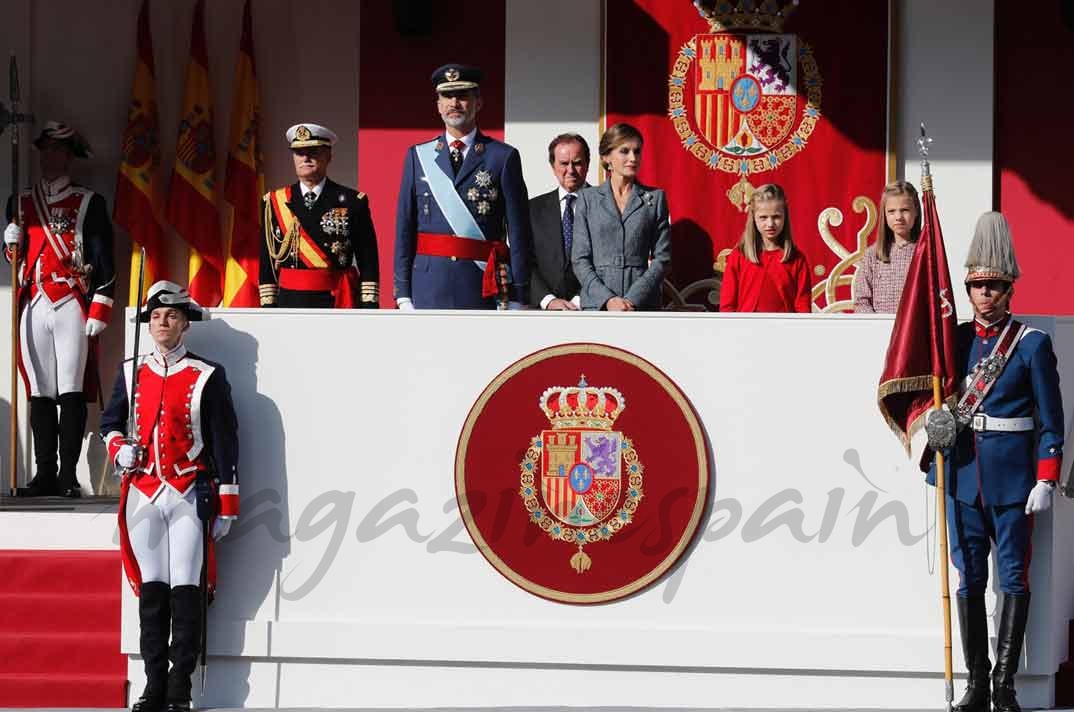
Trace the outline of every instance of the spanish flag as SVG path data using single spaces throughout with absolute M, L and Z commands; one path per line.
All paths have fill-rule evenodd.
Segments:
M 114 222 L 128 232 L 132 241 L 130 292 L 129 304 L 138 304 L 145 294 L 138 294 L 138 276 L 141 266 L 140 246 L 145 248 L 145 288 L 155 281 L 167 277 L 167 255 L 163 231 L 159 218 L 163 203 L 163 195 L 158 168 L 160 163 L 159 130 L 152 38 L 149 23 L 149 0 L 143 0 L 137 24 L 137 56 L 127 122 L 122 141 L 122 159 L 119 169 L 113 216 Z
M 254 57 L 250 0 L 245 0 L 243 22 L 236 72 L 224 195 L 226 203 L 228 256 L 226 264 L 224 296 L 224 307 L 259 307 L 258 276 L 260 228 L 260 200 L 265 190 L 259 132 L 260 105 L 259 90 Z
M 220 304 L 222 296 L 223 252 L 220 237 L 219 215 L 216 204 L 215 159 L 211 101 L 208 73 L 208 64 L 204 28 L 204 0 L 198 0 L 195 6 L 190 54 L 186 77 L 186 86 L 167 210 L 168 220 L 182 239 L 190 246 L 189 267 L 189 290 L 192 297 L 204 306 L 214 307 Z

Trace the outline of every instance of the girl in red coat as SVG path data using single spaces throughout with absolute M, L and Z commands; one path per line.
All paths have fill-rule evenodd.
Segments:
M 739 244 L 727 258 L 720 294 L 720 310 L 731 312 L 798 312 L 807 313 L 812 310 L 811 297 L 810 267 L 804 256 L 794 245 L 786 197 L 782 188 L 774 183 L 761 186 L 755 191 L 750 202 L 744 234 Z

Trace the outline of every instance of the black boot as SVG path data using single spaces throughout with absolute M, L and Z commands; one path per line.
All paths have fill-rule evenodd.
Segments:
M 201 601 L 200 588 L 196 586 L 178 586 L 171 589 L 172 635 L 170 652 L 171 668 L 168 675 L 167 694 L 168 712 L 181 712 L 190 709 L 191 689 L 191 677 L 195 669 L 200 649 L 201 627 Z
M 142 585 L 139 601 L 140 633 L 140 653 L 143 658 L 147 682 L 142 695 L 132 706 L 132 712 L 163 712 L 166 698 L 168 669 L 168 643 L 170 631 L 170 587 L 164 582 L 147 582 Z
M 1021 712 L 1021 708 L 1017 701 L 1014 682 L 1020 659 L 1027 620 L 1030 600 L 1030 593 L 1017 595 L 1013 594 L 1004 594 L 1002 611 L 997 636 L 996 664 L 992 672 L 993 696 L 993 708 L 995 712 Z
M 87 406 L 82 392 L 72 392 L 59 395 L 60 412 L 59 425 L 59 460 L 58 481 L 61 497 L 77 498 L 81 496 L 81 490 L 78 483 L 76 471 L 81 452 L 87 417 Z
M 957 597 L 957 603 L 962 643 L 968 674 L 965 694 L 954 708 L 956 712 L 990 712 L 990 698 L 989 677 L 991 669 L 985 604 L 983 594 L 969 597 Z
M 22 492 L 27 496 L 55 496 L 61 494 L 57 482 L 57 454 L 58 432 L 56 401 L 50 398 L 40 397 L 30 397 L 30 421 L 33 438 L 33 447 L 36 466 L 36 475 Z

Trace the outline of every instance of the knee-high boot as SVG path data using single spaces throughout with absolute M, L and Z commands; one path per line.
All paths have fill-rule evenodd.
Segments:
M 963 651 L 968 673 L 967 687 L 964 695 L 954 708 L 958 712 L 989 712 L 990 698 L 989 678 L 991 670 L 987 624 L 984 595 L 965 597 L 957 597 L 957 602 Z
M 995 666 L 992 673 L 993 695 L 993 709 L 997 712 L 1021 712 L 1021 707 L 1017 701 L 1014 682 L 1021 656 L 1030 600 L 1030 593 L 1023 594 L 1004 594 L 1002 611 L 997 636 L 997 649 Z
M 142 695 L 132 707 L 132 712 L 160 712 L 164 711 L 168 672 L 168 643 L 170 631 L 170 588 L 168 584 L 154 581 L 142 584 L 139 602 L 140 632 L 140 653 L 143 659 L 147 682 Z
M 36 466 L 36 474 L 24 491 L 30 496 L 53 496 L 61 493 L 57 484 L 57 454 L 58 432 L 56 401 L 50 398 L 40 397 L 30 397 L 30 421 L 33 438 L 33 447 Z
M 59 395 L 60 412 L 59 423 L 59 460 L 58 483 L 61 496 L 76 498 L 81 496 L 81 491 L 78 483 L 76 471 L 81 452 L 87 417 L 87 406 L 82 392 L 72 392 Z
M 189 710 L 191 693 L 191 677 L 195 669 L 200 648 L 201 628 L 201 602 L 200 587 L 191 585 L 173 587 L 171 591 L 172 635 L 170 652 L 171 668 L 168 675 L 167 700 L 169 712 L 178 712 Z

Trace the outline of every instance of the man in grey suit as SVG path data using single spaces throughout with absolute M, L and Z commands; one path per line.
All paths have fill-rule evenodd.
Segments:
M 532 231 L 530 296 L 533 307 L 550 310 L 576 310 L 580 309 L 579 284 L 571 265 L 574 207 L 578 193 L 586 184 L 590 158 L 589 146 L 582 136 L 572 133 L 564 133 L 555 137 L 549 145 L 548 156 L 553 173 L 559 185 L 556 189 L 529 200 Z

